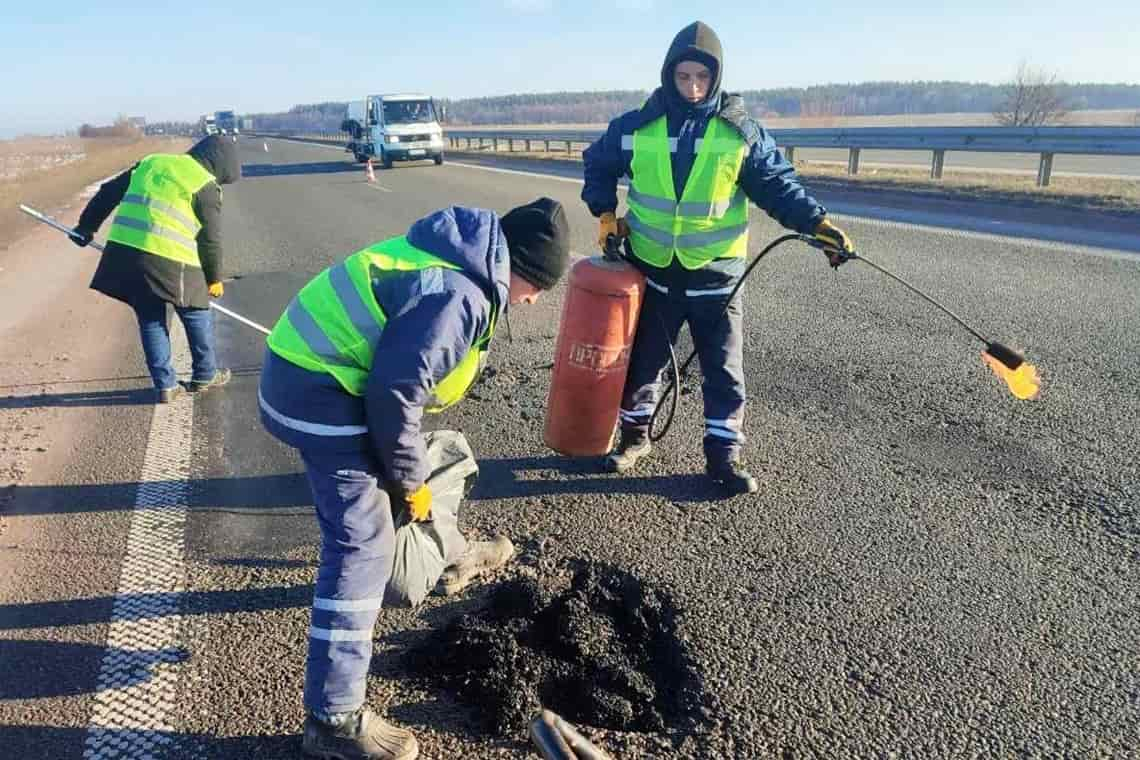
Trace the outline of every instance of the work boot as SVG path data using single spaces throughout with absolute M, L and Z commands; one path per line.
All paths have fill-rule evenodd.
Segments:
M 165 389 L 156 389 L 156 402 L 160 404 L 167 404 L 172 402 L 183 394 L 183 389 L 181 385 L 175 385 L 174 387 Z
M 302 748 L 304 754 L 313 757 L 340 760 L 413 760 L 419 756 L 418 742 L 410 731 L 393 725 L 382 719 L 369 709 L 362 708 L 348 716 L 339 726 L 324 722 L 310 714 L 305 721 Z
M 629 471 L 636 465 L 637 461 L 646 456 L 652 451 L 652 445 L 647 430 L 636 428 L 622 428 L 619 442 L 616 448 L 606 457 L 605 464 L 608 471 L 618 473 L 624 473 Z
M 749 493 L 755 493 L 760 489 L 757 480 L 739 461 L 731 460 L 722 462 L 708 462 L 706 466 L 706 472 L 718 488 L 728 496 Z
M 509 562 L 515 551 L 513 543 L 506 536 L 500 535 L 491 541 L 475 541 L 469 542 L 466 550 L 455 563 L 445 569 L 438 583 L 438 590 L 446 597 L 460 592 L 479 577 L 503 566 Z
M 212 379 L 208 381 L 196 381 L 192 380 L 189 384 L 188 390 L 193 393 L 207 390 L 213 388 L 223 386 L 230 381 L 232 374 L 230 369 L 218 369 Z

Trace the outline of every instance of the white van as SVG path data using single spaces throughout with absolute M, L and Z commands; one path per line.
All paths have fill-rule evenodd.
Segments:
M 433 159 L 437 165 L 444 163 L 443 134 L 438 118 L 436 106 L 430 97 L 420 94 L 367 95 L 363 100 L 349 102 L 345 119 L 340 128 L 350 135 L 346 150 L 352 153 L 357 162 L 364 162 L 371 158 L 380 161 L 385 168 L 390 168 L 394 161 Z

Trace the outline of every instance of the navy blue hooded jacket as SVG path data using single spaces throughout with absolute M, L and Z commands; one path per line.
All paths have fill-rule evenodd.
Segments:
M 585 182 L 581 197 L 595 216 L 617 209 L 617 181 L 623 176 L 631 176 L 632 150 L 622 148 L 622 138 L 664 115 L 667 120 L 668 136 L 676 139 L 676 151 L 671 157 L 676 196 L 680 199 L 696 156 L 696 140 L 703 136 L 712 118 L 719 117 L 733 125 L 750 146 L 737 182 L 750 199 L 784 227 L 803 233 L 811 233 L 827 211 L 802 188 L 791 162 L 786 160 L 767 131 L 748 115 L 739 96 L 719 92 L 723 69 L 720 43 L 711 29 L 697 21 L 679 33 L 668 51 L 662 70 L 661 85 L 640 109 L 626 113 L 611 122 L 605 134 L 583 152 Z M 676 64 L 685 60 L 697 60 L 709 67 L 713 76 L 706 99 L 698 104 L 691 104 L 680 97 L 673 80 Z
M 372 290 L 387 317 L 363 398 L 348 394 L 330 374 L 305 370 L 267 350 L 259 392 L 261 419 L 268 431 L 286 444 L 303 450 L 362 452 L 374 456 L 384 479 L 407 492 L 424 483 L 429 474 L 420 427 L 423 410 L 435 385 L 456 366 L 488 328 L 493 313 L 503 314 L 508 304 L 510 269 L 507 242 L 495 212 L 457 206 L 438 211 L 416 222 L 407 233 L 410 243 L 460 267 L 456 270 L 434 268 L 413 272 L 375 273 Z

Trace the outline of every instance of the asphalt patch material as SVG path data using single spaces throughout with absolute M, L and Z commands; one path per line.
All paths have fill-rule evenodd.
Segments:
M 603 563 L 578 562 L 568 589 L 556 594 L 531 577 L 505 581 L 492 591 L 486 608 L 463 616 L 408 653 L 408 663 L 415 674 L 437 679 L 478 710 L 488 731 L 504 736 L 521 732 L 543 707 L 553 710 L 571 722 L 622 731 L 689 735 L 708 723 L 709 701 L 693 662 L 676 631 L 676 610 L 669 597 L 626 572 Z

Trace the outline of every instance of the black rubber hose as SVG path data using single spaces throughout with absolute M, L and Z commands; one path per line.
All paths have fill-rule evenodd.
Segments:
M 672 382 L 661 395 L 649 424 L 650 441 L 656 442 L 662 439 L 669 431 L 676 413 L 681 377 L 698 353 L 695 348 L 682 365 L 678 367 L 676 355 L 663 319 L 658 315 L 666 342 L 669 347 L 672 372 Z M 777 238 L 767 245 L 751 262 L 727 298 L 720 316 L 724 315 L 746 280 L 763 258 L 770 252 L 783 243 L 795 240 L 804 240 L 800 234 L 790 233 Z M 671 395 L 669 412 L 660 431 L 653 432 L 665 398 Z

